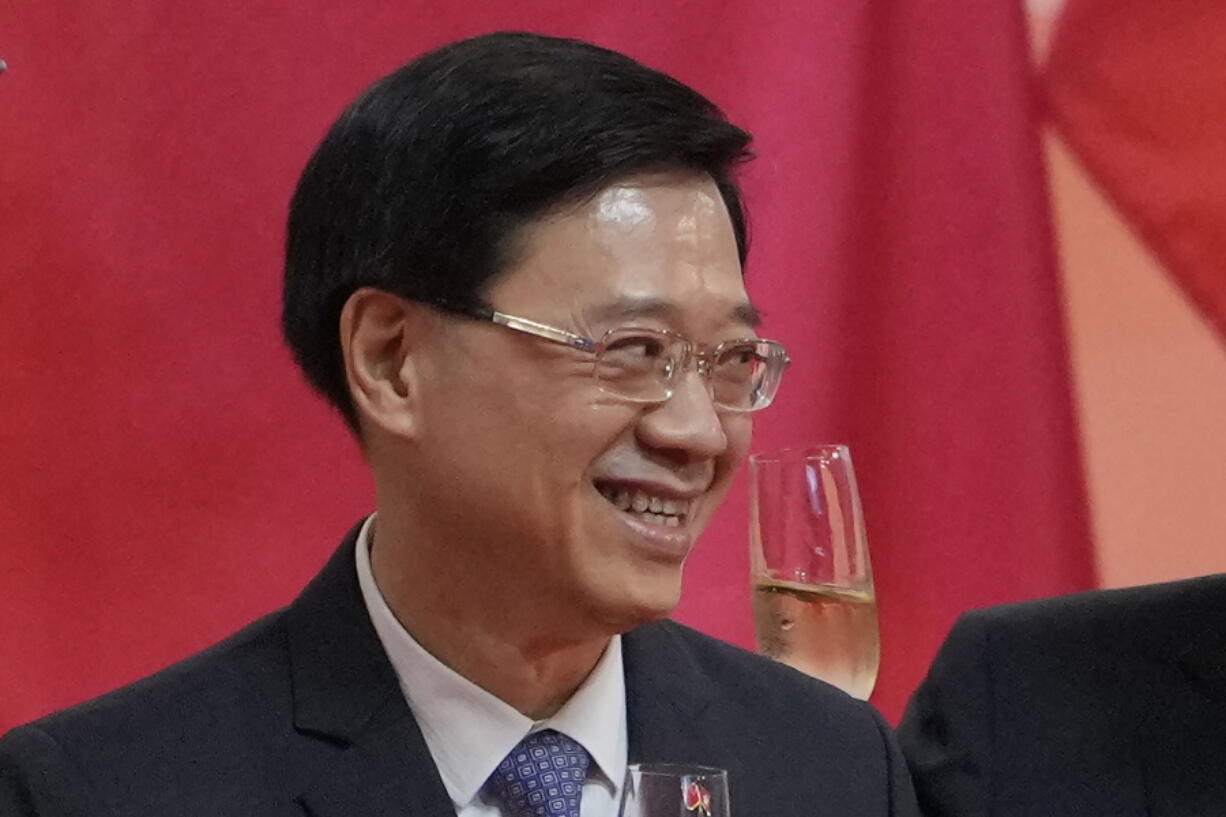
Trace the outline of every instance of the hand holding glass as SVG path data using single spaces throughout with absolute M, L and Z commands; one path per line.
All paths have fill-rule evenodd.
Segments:
M 751 565 L 756 633 L 760 652 L 838 687 L 860 699 L 868 699 L 876 680 L 880 656 L 876 601 L 861 508 L 849 451 L 845 446 L 820 446 L 751 455 Z

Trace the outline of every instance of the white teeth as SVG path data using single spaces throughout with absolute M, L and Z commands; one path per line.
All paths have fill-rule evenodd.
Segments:
M 672 527 L 680 526 L 690 511 L 690 501 L 649 495 L 645 491 L 607 486 L 600 488 L 600 492 L 619 510 L 636 513 L 647 523 Z

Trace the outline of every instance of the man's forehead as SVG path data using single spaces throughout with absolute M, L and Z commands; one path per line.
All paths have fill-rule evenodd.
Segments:
M 735 237 L 719 193 L 711 179 L 691 174 L 668 173 L 631 176 L 604 189 L 601 193 L 568 210 L 557 212 L 525 227 L 520 257 L 488 294 L 504 309 L 535 310 L 538 314 L 555 313 L 557 321 L 567 314 L 605 327 L 639 318 L 660 319 L 682 332 L 711 333 L 734 327 L 752 328 L 758 324 L 758 314 L 746 293 Z
M 608 186 L 598 193 L 587 208 L 592 219 L 606 225 L 628 229 L 656 221 L 661 215 L 658 194 L 661 189 L 671 189 L 677 200 L 684 202 L 684 207 L 674 208 L 668 215 L 675 220 L 692 221 L 697 214 L 713 214 L 725 206 L 713 180 L 708 177 L 684 172 L 672 171 L 640 174 L 623 179 Z

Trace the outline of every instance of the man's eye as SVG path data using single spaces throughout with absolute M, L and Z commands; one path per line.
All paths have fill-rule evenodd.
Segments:
M 721 366 L 735 367 L 740 366 L 747 366 L 755 363 L 764 362 L 764 358 L 759 354 L 753 345 L 743 345 L 726 350 L 720 356 L 718 363 Z
M 608 347 L 607 352 L 625 358 L 635 357 L 640 358 L 657 358 L 664 354 L 666 346 L 661 340 L 650 336 L 636 336 L 617 340 Z

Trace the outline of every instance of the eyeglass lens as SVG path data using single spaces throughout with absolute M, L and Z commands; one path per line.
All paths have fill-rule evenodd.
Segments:
M 595 375 L 604 391 L 629 399 L 645 401 L 665 400 L 671 396 L 674 380 L 685 357 L 688 343 L 683 339 L 662 334 L 614 331 L 608 334 L 597 353 Z M 746 341 L 721 347 L 717 355 L 708 360 L 707 379 L 714 403 L 727 409 L 747 411 L 765 407 L 773 396 L 783 362 L 781 348 L 764 341 Z

